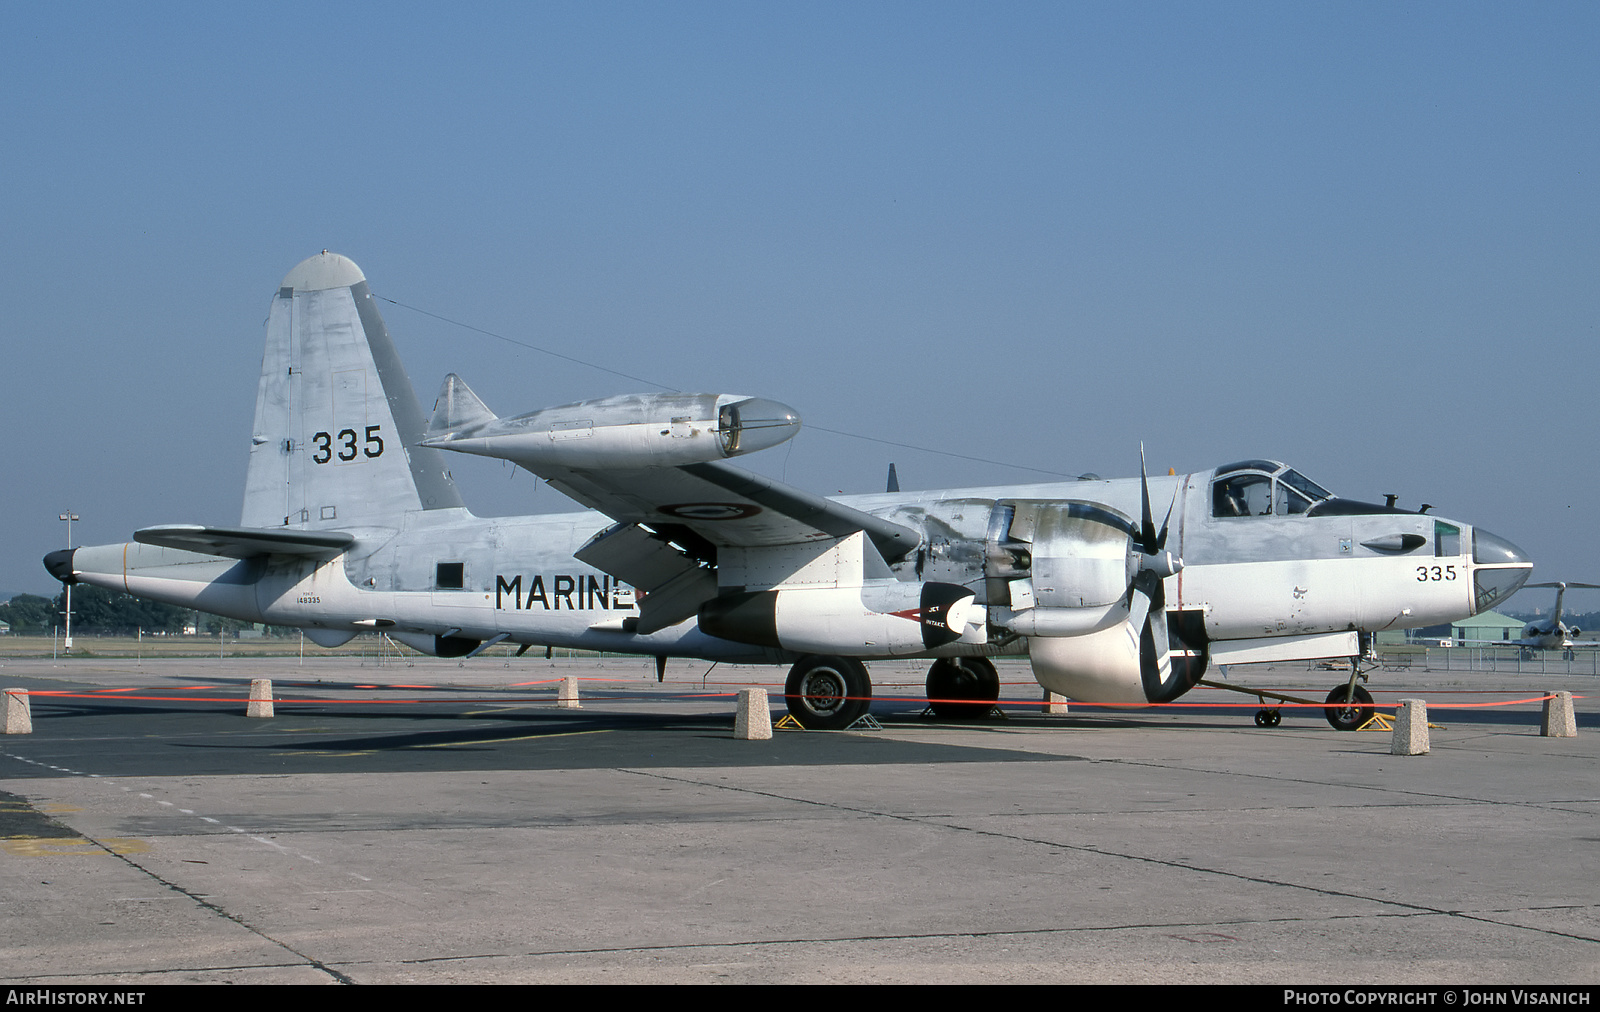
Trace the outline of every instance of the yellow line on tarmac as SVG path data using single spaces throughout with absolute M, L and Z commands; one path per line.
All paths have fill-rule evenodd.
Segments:
M 97 841 L 81 837 L 72 838 L 14 837 L 0 840 L 0 849 L 13 856 L 26 857 L 69 856 L 99 856 L 107 853 L 122 854 L 147 853 L 151 848 L 146 841 L 130 838 L 110 837 Z
M 298 750 L 272 753 L 273 756 L 307 756 L 333 758 L 362 756 L 375 754 L 378 750 L 365 750 L 342 752 L 337 752 L 325 750 Z
M 330 758 L 365 756 L 387 751 L 440 748 L 449 748 L 474 745 L 491 745 L 505 742 L 539 740 L 562 737 L 604 733 L 610 733 L 612 729 L 593 729 L 593 730 L 547 734 L 536 734 L 512 737 L 465 740 L 398 746 L 392 749 L 373 749 L 345 752 L 310 750 L 289 751 L 273 753 L 274 756 L 306 756 Z
M 464 716 L 477 716 L 508 712 L 512 711 L 532 709 L 537 708 L 530 704 L 524 704 L 520 705 L 506 705 L 491 707 L 487 709 L 462 712 Z M 540 708 L 546 709 L 549 707 L 542 707 Z
M 515 741 L 540 740 L 552 738 L 604 733 L 610 733 L 612 729 L 596 729 L 586 731 L 545 734 L 537 734 L 513 737 L 449 742 L 410 746 L 406 748 L 445 748 L 465 745 L 492 744 Z

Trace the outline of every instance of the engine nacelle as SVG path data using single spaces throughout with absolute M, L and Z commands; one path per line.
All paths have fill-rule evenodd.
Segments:
M 701 606 L 698 627 L 707 634 L 732 641 L 779 648 L 797 652 L 851 656 L 884 656 L 917 654 L 961 639 L 970 623 L 982 617 L 971 590 L 960 585 L 873 580 L 862 587 L 792 588 L 722 595 Z
M 613 397 L 539 410 L 511 418 L 490 418 L 443 432 L 433 431 L 422 445 L 509 460 L 533 471 L 545 467 L 600 468 L 631 468 L 681 465 L 713 461 L 764 449 L 786 441 L 799 431 L 800 420 L 795 410 L 772 400 L 725 394 L 642 394 Z
M 1141 671 L 1139 633 L 1125 620 L 1108 628 L 1082 635 L 1061 637 L 1036 637 L 1029 640 L 1028 645 L 1033 674 L 1042 687 L 1076 700 L 1112 703 L 1148 703 Z

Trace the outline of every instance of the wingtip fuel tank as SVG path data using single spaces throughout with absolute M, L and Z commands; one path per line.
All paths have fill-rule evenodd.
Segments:
M 740 395 L 667 393 L 618 396 L 543 409 L 509 418 L 498 418 L 453 373 L 445 382 L 422 445 L 512 461 L 527 468 L 664 467 L 713 461 L 766 449 L 792 438 L 800 430 L 801 420 L 793 408 L 771 400 Z

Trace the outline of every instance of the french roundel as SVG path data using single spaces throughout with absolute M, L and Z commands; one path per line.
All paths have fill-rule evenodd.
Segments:
M 761 512 L 761 507 L 752 504 L 715 502 L 697 502 L 665 505 L 657 508 L 660 513 L 686 520 L 709 521 L 722 521 L 748 518 Z

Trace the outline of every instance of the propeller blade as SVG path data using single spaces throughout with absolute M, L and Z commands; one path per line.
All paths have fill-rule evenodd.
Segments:
M 1165 609 L 1152 612 L 1141 634 L 1140 641 L 1140 658 L 1141 674 L 1148 685 L 1152 677 L 1156 685 L 1165 687 L 1171 682 L 1173 671 L 1168 628 Z
M 1151 610 L 1152 604 L 1150 582 L 1142 572 L 1137 574 L 1128 591 L 1128 603 L 1129 615 L 1127 620 L 1130 626 L 1137 630 L 1142 629 Z
M 1135 579 L 1131 592 L 1130 622 L 1138 630 L 1140 666 L 1142 678 L 1147 686 L 1165 686 L 1171 681 L 1172 663 L 1162 578 L 1157 573 L 1142 571 Z
M 1148 557 L 1159 555 L 1166 543 L 1172 514 L 1175 507 L 1177 495 L 1176 489 L 1158 534 L 1154 524 L 1151 505 L 1144 447 L 1141 441 L 1140 448 L 1141 490 L 1141 525 L 1139 535 L 1139 549 L 1142 554 Z
M 1143 443 L 1140 443 L 1140 455 L 1142 510 L 1140 534 L 1140 552 L 1147 556 L 1156 554 L 1159 550 L 1153 519 Z

